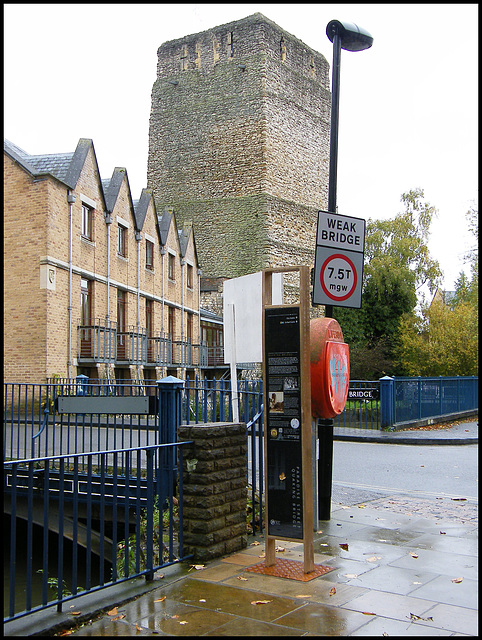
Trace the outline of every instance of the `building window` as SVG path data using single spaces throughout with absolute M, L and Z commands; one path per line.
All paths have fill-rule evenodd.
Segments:
M 192 344 L 193 338 L 193 314 L 189 313 L 187 315 L 187 341 L 191 344 Z
M 127 343 L 126 328 L 127 306 L 127 295 L 125 291 L 118 289 L 117 292 L 117 360 L 127 360 Z
M 119 224 L 118 223 L 117 232 L 117 254 L 123 257 L 127 257 L 127 228 Z
M 168 333 L 172 340 L 174 336 L 175 326 L 175 310 L 173 307 L 169 307 L 168 312 Z
M 81 236 L 90 240 L 92 240 L 92 229 L 93 225 L 92 224 L 93 214 L 92 209 L 82 203 L 81 220 Z
M 92 314 L 92 281 L 82 278 L 81 277 L 80 324 L 80 358 L 92 358 L 92 322 L 91 318 Z
M 151 241 L 147 240 L 146 241 L 146 268 L 152 270 L 154 269 L 154 245 Z
M 187 264 L 187 286 L 189 289 L 193 289 L 193 269 L 192 265 Z
M 91 322 L 92 294 L 92 281 L 88 280 L 84 278 L 81 278 L 81 326 L 90 326 Z
M 168 257 L 169 255 L 168 264 L 168 278 L 173 281 L 175 280 L 175 256 L 169 252 Z
M 145 302 L 146 324 L 146 333 L 148 337 L 153 337 L 153 301 L 147 298 Z

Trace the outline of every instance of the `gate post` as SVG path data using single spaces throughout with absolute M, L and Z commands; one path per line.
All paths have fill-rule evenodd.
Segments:
M 157 381 L 158 397 L 158 412 L 159 444 L 168 444 L 177 442 L 178 433 L 178 428 L 181 422 L 181 391 L 184 385 L 184 381 L 173 376 L 169 376 Z M 175 451 L 175 447 L 164 447 L 160 453 L 159 468 L 160 478 L 159 476 L 160 485 L 158 489 L 159 497 L 159 509 L 162 513 L 165 505 L 166 499 L 173 495 L 174 483 L 174 472 L 176 468 Z
M 380 384 L 380 425 L 382 429 L 391 427 L 394 422 L 394 379 L 388 376 L 385 376 L 379 380 Z

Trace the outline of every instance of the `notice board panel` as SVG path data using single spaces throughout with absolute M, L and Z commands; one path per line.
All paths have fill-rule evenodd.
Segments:
M 298 307 L 284 308 L 265 308 L 265 360 L 267 389 L 266 394 L 268 402 L 266 444 L 267 449 L 268 535 L 280 538 L 303 539 L 302 441 L 300 323 L 300 311 Z

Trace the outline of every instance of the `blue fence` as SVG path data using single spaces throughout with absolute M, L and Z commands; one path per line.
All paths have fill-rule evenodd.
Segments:
M 8 602 L 4 602 L 4 622 L 56 605 L 61 610 L 62 604 L 79 596 L 140 576 L 151 580 L 156 570 L 185 559 L 182 538 L 182 473 L 177 477 L 175 460 L 182 466 L 182 445 L 188 443 L 180 443 L 4 462 L 4 511 L 10 514 L 10 536 L 4 543 L 9 549 L 9 579 Z M 26 542 L 18 544 L 18 530 L 23 519 L 26 527 Z M 49 531 L 59 534 L 54 552 L 49 541 Z M 163 460 L 166 456 L 172 460 L 167 474 Z M 25 566 L 22 577 L 18 569 L 24 562 Z M 69 538 L 72 543 L 66 551 Z
M 389 428 L 400 424 L 415 423 L 420 420 L 441 418 L 445 416 L 455 415 L 478 410 L 478 376 L 468 377 L 420 377 L 416 378 L 402 377 L 391 378 L 387 377 L 381 379 L 381 428 Z

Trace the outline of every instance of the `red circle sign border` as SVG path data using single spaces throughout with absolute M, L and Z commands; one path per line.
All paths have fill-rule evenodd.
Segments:
M 331 299 L 335 301 L 343 301 L 349 298 L 353 293 L 356 287 L 357 283 L 357 274 L 356 269 L 352 261 L 346 256 L 342 254 L 332 254 L 325 260 L 321 267 L 320 274 L 320 283 L 325 294 Z M 340 258 L 344 260 L 349 264 L 353 271 L 354 277 L 354 282 L 352 287 L 350 291 L 342 297 L 338 297 L 331 294 L 327 289 L 324 283 L 323 275 L 325 270 L 326 265 L 332 260 L 337 258 Z

